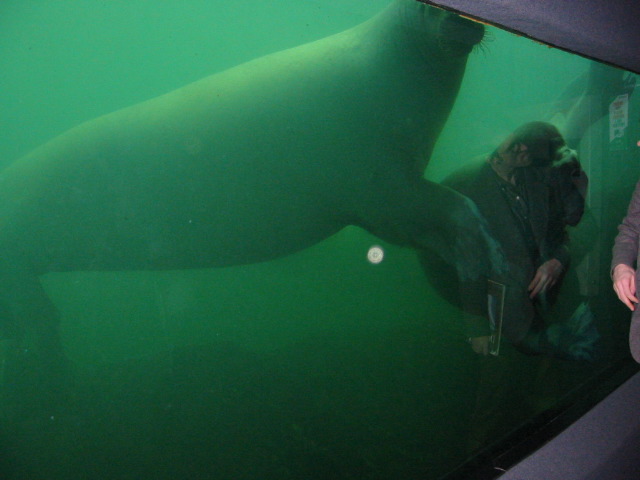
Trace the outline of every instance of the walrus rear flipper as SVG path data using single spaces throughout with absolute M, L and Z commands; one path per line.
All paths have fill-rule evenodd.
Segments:
M 12 276 L 1 275 L 5 279 L 0 300 L 0 311 L 3 315 L 1 327 L 3 336 L 0 362 L 2 367 L 0 385 L 2 408 L 14 415 L 31 415 L 36 410 L 45 410 L 50 414 L 51 410 L 57 402 L 68 379 L 68 362 L 64 355 L 59 332 L 59 315 L 55 307 L 47 296 L 37 276 L 25 275 Z

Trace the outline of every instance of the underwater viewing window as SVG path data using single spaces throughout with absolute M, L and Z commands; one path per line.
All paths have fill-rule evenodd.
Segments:
M 497 478 L 496 464 L 507 469 L 589 409 L 638 370 L 628 352 L 629 313 L 613 294 L 610 276 L 611 248 L 640 172 L 640 108 L 635 75 L 414 0 L 204 1 L 125 2 L 5 0 L 0 7 L 0 475 L 7 480 L 48 479 L 431 479 Z

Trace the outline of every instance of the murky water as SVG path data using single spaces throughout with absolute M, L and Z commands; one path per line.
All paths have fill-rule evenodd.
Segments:
M 461 312 L 436 291 L 437 278 L 426 278 L 413 248 L 402 246 L 351 225 L 319 243 L 286 256 L 262 262 L 216 268 L 144 270 L 129 268 L 45 272 L 39 279 L 59 313 L 63 348 L 71 364 L 65 381 L 53 386 L 29 352 L 15 353 L 12 341 L 3 341 L 1 468 L 6 479 L 326 479 L 438 479 L 534 416 L 570 405 L 600 374 L 626 358 L 627 314 L 613 297 L 608 276 L 610 248 L 638 174 L 638 95 L 628 99 L 627 128 L 611 142 L 609 104 L 627 91 L 620 74 L 609 82 L 593 108 L 606 111 L 577 139 L 581 163 L 589 177 L 588 212 L 578 226 L 569 228 L 572 252 L 571 278 L 549 322 L 561 322 L 583 301 L 589 301 L 600 337 L 593 362 L 514 354 L 508 340 L 499 360 L 515 355 L 506 382 L 513 384 L 499 401 L 519 402 L 507 422 L 478 421 L 478 400 L 490 361 L 471 351 Z M 365 21 L 387 6 L 386 0 L 364 2 L 328 0 L 253 2 L 100 2 L 92 0 L 41 3 L 8 0 L 0 8 L 0 162 L 4 167 L 77 124 L 152 98 L 243 62 L 335 34 Z M 524 121 L 549 120 L 559 110 L 556 100 L 576 78 L 589 73 L 589 61 L 489 27 L 484 39 L 470 55 L 459 94 L 423 176 L 436 182 L 494 148 Z M 10 230 L 31 214 L 29 225 L 48 225 L 45 210 L 28 210 L 19 218 L 0 207 L 4 228 Z M 402 119 L 384 134 L 406 136 L 410 119 Z M 341 116 L 325 129 L 352 135 Z M 372 262 L 366 256 L 372 247 L 380 247 L 383 260 Z M 275 77 L 295 85 L 283 66 Z M 332 59 L 321 58 L 331 73 Z M 236 142 L 251 143 L 246 135 Z M 36 166 L 33 178 L 43 176 Z

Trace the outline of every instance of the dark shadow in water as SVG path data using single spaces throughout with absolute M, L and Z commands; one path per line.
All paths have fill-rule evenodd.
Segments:
M 159 355 L 101 367 L 98 371 L 79 373 L 75 382 L 55 408 L 44 400 L 3 421 L 1 467 L 7 480 L 143 479 L 312 479 L 436 479 L 454 468 L 467 458 L 466 434 L 472 409 L 476 374 L 476 360 L 465 342 L 452 333 L 443 335 L 442 325 L 436 327 L 431 323 L 404 324 L 393 331 L 369 329 L 345 338 L 327 334 L 270 354 L 257 354 L 223 343 L 178 349 Z
M 329 335 L 268 355 L 251 353 L 223 343 L 181 349 L 158 356 L 102 367 L 98 372 L 80 374 L 63 404 L 54 410 L 41 405 L 6 422 L 3 436 L 6 461 L 1 465 L 7 479 L 182 479 L 205 478 L 228 479 L 334 479 L 433 478 L 463 459 L 465 445 L 461 445 L 473 375 L 469 355 L 462 354 L 452 360 L 451 350 L 462 349 L 459 340 L 448 342 L 438 341 L 424 328 L 412 327 L 391 332 L 369 331 L 359 337 L 339 338 Z

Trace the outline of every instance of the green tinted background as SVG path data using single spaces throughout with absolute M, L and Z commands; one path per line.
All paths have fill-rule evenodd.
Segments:
M 79 382 L 68 410 L 39 429 L 25 422 L 7 422 L 3 432 L 11 478 L 439 478 L 470 456 L 466 438 L 478 377 L 477 359 L 466 344 L 459 314 L 432 290 L 412 251 L 387 244 L 351 226 L 330 239 L 303 252 L 263 264 L 204 271 L 75 273 L 46 275 L 45 286 L 62 313 L 65 346 L 79 369 Z M 358 24 L 383 8 L 388 1 L 323 0 L 254 2 L 242 1 L 71 1 L 43 2 L 6 0 L 0 6 L 0 164 L 5 165 L 54 136 L 83 121 L 150 98 L 249 59 L 320 38 Z M 543 118 L 558 94 L 590 65 L 587 60 L 490 27 L 486 41 L 471 56 L 458 100 L 425 175 L 436 181 L 466 162 L 488 151 L 522 122 Z M 637 121 L 629 127 L 622 150 L 609 151 L 607 117 L 592 127 L 580 150 L 583 165 L 592 180 L 589 200 L 599 228 L 571 234 L 595 247 L 579 268 L 584 294 L 590 294 L 604 340 L 602 360 L 588 365 L 550 360 L 541 375 L 549 375 L 548 392 L 531 400 L 540 403 L 539 412 L 572 402 L 577 389 L 626 356 L 627 315 L 613 300 L 607 274 L 611 242 L 638 174 Z M 385 260 L 377 266 L 366 262 L 367 251 L 373 244 L 385 248 Z M 634 96 L 629 111 L 638 112 Z

